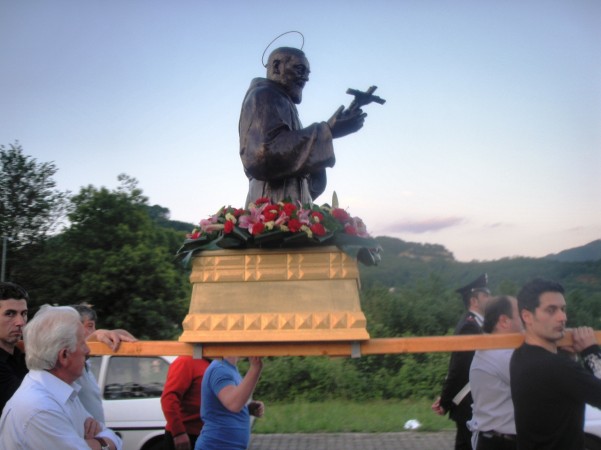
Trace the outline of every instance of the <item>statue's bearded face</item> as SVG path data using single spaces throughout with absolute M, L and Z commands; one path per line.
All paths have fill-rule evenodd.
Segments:
M 302 100 L 302 91 L 306 83 L 309 79 L 310 68 L 308 60 L 303 56 L 291 54 L 289 59 L 281 61 L 279 69 L 279 74 L 273 74 L 278 78 L 275 80 L 282 84 L 292 100 L 296 104 L 300 104 Z

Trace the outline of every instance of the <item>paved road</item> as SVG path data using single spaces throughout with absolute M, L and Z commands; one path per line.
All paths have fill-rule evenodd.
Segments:
M 304 434 L 252 434 L 249 450 L 452 450 L 454 446 L 454 431 L 444 431 L 431 433 L 425 432 L 412 432 L 408 431 L 393 433 L 360 433 Z

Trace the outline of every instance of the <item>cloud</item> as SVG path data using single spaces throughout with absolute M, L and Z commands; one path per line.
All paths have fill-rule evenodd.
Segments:
M 491 229 L 502 228 L 510 228 L 514 226 L 513 224 L 504 222 L 495 222 L 497 223 L 493 223 L 485 224 L 485 228 Z
M 459 225 L 465 222 L 464 218 L 454 217 L 447 217 L 445 218 L 434 218 L 417 221 L 406 220 L 389 225 L 385 231 L 395 233 L 409 233 L 420 234 L 428 232 L 433 232 Z

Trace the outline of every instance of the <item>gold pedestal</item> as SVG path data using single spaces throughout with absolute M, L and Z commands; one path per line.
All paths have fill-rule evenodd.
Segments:
M 183 323 L 184 333 L 179 337 L 180 342 L 197 343 L 340 341 L 367 340 L 366 319 L 360 307 L 359 290 L 359 274 L 356 261 L 335 246 L 295 249 L 260 249 L 207 251 L 194 258 L 190 278 L 193 288 L 189 312 Z

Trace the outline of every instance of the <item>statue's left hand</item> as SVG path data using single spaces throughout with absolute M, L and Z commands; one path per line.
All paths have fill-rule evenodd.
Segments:
M 344 106 L 341 106 L 327 122 L 330 128 L 333 138 L 339 138 L 355 132 L 363 127 L 365 118 L 368 115 L 360 109 L 358 109 L 351 111 L 344 111 Z

